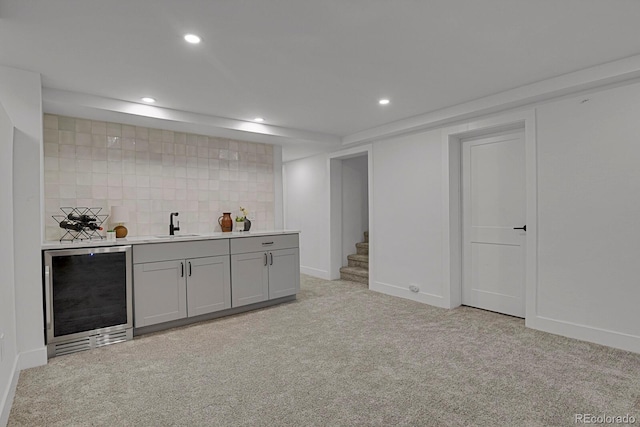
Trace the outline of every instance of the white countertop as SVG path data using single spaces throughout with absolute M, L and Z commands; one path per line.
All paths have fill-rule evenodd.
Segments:
M 161 243 L 166 242 L 203 240 L 218 239 L 241 238 L 261 236 L 300 233 L 300 230 L 262 230 L 264 231 L 232 232 L 221 232 L 205 233 L 194 235 L 187 235 L 181 236 L 179 232 L 174 236 L 162 235 L 164 236 L 132 236 L 120 239 L 116 239 L 116 241 L 107 241 L 107 238 L 76 241 L 47 241 L 42 244 L 41 249 L 45 250 L 52 249 L 60 249 L 75 248 L 137 244 Z

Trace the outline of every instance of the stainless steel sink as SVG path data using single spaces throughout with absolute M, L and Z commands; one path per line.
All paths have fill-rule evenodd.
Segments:
M 192 234 L 186 233 L 186 234 L 166 235 L 159 235 L 153 236 L 156 238 L 176 238 L 195 237 L 200 236 L 200 234 Z

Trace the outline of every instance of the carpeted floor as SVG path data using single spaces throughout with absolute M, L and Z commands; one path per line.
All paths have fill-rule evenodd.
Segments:
M 353 282 L 327 281 L 304 276 L 297 301 L 239 315 L 139 337 L 132 341 L 52 359 L 45 366 L 22 371 L 8 426 L 399 426 L 575 426 L 575 414 L 633 415 L 640 425 L 640 355 L 526 329 L 523 320 L 466 307 L 445 310 L 373 292 Z

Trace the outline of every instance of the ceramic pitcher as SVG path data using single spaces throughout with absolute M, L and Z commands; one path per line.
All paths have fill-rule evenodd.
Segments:
M 231 217 L 231 213 L 229 212 L 225 212 L 227 213 L 223 213 L 223 215 L 219 217 L 218 221 L 220 226 L 221 226 L 222 232 L 231 232 L 233 227 L 233 221 Z

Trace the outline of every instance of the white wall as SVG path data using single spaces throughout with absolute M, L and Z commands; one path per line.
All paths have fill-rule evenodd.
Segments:
M 537 110 L 539 264 L 538 269 L 538 317 L 593 329 L 587 335 L 599 330 L 631 335 L 636 339 L 636 351 L 640 351 L 640 311 L 637 306 L 640 301 L 640 152 L 640 84 L 632 84 L 542 105 Z M 554 325 L 558 332 L 562 334 L 561 325 Z
M 363 232 L 368 230 L 369 223 L 368 214 L 368 160 L 366 155 L 341 160 L 342 170 L 342 265 L 347 266 L 347 255 L 356 253 L 355 244 L 364 240 Z
M 528 236 L 538 241 L 537 278 L 533 283 L 537 306 L 532 315 L 527 317 L 527 325 L 537 329 L 634 351 L 640 352 L 640 311 L 636 308 L 640 297 L 640 249 L 640 165 L 640 83 L 636 82 L 587 92 L 534 105 L 535 110 L 538 235 Z M 375 281 L 369 285 L 371 289 L 440 306 L 451 289 L 443 289 L 443 231 L 442 207 L 443 178 L 442 128 L 373 142 L 371 244 L 374 249 L 370 264 Z M 324 183 L 313 190 L 295 185 L 289 188 L 286 204 L 289 222 L 294 222 L 311 200 L 316 207 L 330 202 L 324 184 L 330 178 L 324 155 L 285 164 L 285 168 L 305 171 L 305 182 Z M 322 210 L 305 217 L 299 224 L 303 234 L 311 232 L 318 246 L 324 243 L 330 228 Z M 324 270 L 329 264 L 329 254 L 317 249 L 313 256 L 313 264 Z M 420 293 L 412 293 L 407 288 L 411 285 L 419 286 Z M 506 117 L 517 111 L 511 110 L 501 114 Z M 302 194 L 301 190 L 314 191 L 313 195 Z M 460 127 L 472 122 L 457 122 Z M 291 185 L 288 173 L 285 185 Z
M 13 230 L 14 248 L 16 320 L 18 353 L 20 369 L 46 364 L 46 349 L 44 345 L 41 264 L 40 250 L 42 241 L 41 218 L 42 124 L 41 91 L 41 80 L 39 74 L 7 67 L 0 66 L 0 100 L 14 126 L 13 169 L 13 211 L 14 225 Z
M 0 241 L 0 425 L 6 425 L 15 389 L 15 378 L 17 378 L 17 362 L 18 358 L 16 325 L 15 318 L 15 282 L 14 275 L 13 234 L 9 232 Z M 13 230 L 13 126 L 1 103 L 0 105 L 0 149 L 3 154 L 0 158 L 0 203 L 2 207 L 0 211 L 0 230 Z
M 284 228 L 294 230 L 301 230 L 300 239 L 300 260 L 302 273 L 324 278 L 329 278 L 329 216 L 329 187 L 328 164 L 327 156 L 323 154 L 290 162 L 284 163 L 284 216 L 285 220 Z
M 374 222 L 369 226 L 373 231 L 371 245 L 375 247 L 374 259 L 370 259 L 370 269 L 374 269 L 375 282 L 370 284 L 371 289 L 420 301 L 433 303 L 443 295 L 442 282 L 442 239 L 441 198 L 442 184 L 441 147 L 441 131 L 435 130 L 378 142 L 373 145 L 373 178 Z M 407 288 L 412 285 L 421 289 L 418 293 L 411 293 Z

